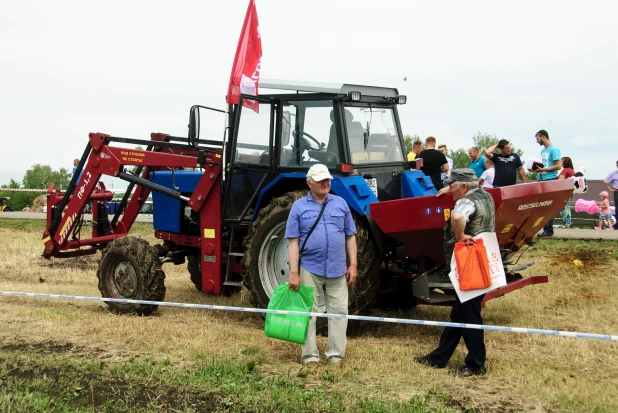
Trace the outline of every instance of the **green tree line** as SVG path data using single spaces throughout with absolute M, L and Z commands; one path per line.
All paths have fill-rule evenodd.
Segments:
M 55 184 L 55 188 L 63 190 L 67 188 L 71 177 L 71 172 L 65 168 L 54 170 L 48 165 L 35 164 L 25 172 L 24 176 L 21 182 L 14 179 L 10 179 L 9 184 L 3 184 L 0 188 L 0 197 L 10 198 L 7 205 L 15 211 L 20 211 L 27 205 L 31 206 L 35 198 L 44 193 L 30 192 L 2 191 L 2 188 L 19 189 L 17 188 L 30 189 L 46 189 L 51 183 Z

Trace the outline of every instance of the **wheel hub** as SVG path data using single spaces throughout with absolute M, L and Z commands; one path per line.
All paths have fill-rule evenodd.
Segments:
M 284 221 L 275 226 L 267 235 L 264 243 L 262 244 L 259 255 L 259 274 L 262 285 L 268 297 L 271 297 L 274 290 L 279 284 L 287 282 L 289 277 L 288 248 L 288 241 L 285 237 L 286 222 Z
M 127 298 L 133 298 L 137 290 L 138 278 L 134 268 L 128 261 L 120 261 L 115 265 L 113 276 L 113 289 L 121 296 Z

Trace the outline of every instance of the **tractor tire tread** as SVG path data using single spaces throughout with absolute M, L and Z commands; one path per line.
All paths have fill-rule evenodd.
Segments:
M 164 282 L 165 276 L 156 249 L 143 239 L 129 236 L 125 236 L 117 239 L 107 245 L 102 252 L 97 273 L 99 290 L 104 298 L 121 298 L 111 296 L 106 284 L 106 275 L 107 267 L 120 257 L 126 257 L 129 262 L 134 261 L 139 282 L 139 287 L 133 299 L 152 301 L 160 301 L 164 299 L 166 290 Z M 109 302 L 105 303 L 115 312 L 125 314 L 135 314 L 143 316 L 149 315 L 157 309 L 157 305 L 141 304 L 127 304 Z

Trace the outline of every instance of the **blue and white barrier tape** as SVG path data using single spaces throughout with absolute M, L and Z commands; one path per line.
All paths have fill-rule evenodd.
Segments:
M 618 336 L 612 335 L 598 334 L 552 330 L 496 326 L 434 321 L 395 318 L 349 315 L 278 310 L 199 304 L 123 299 L 50 294 L 0 291 L 0 296 L 29 297 L 76 300 L 106 302 L 113 302 L 127 304 L 137 304 L 178 307 L 217 310 L 271 314 L 282 314 L 312 316 L 332 318 L 345 318 L 354 320 L 408 324 L 475 329 L 518 333 L 535 334 L 566 337 L 595 339 L 599 340 L 618 341 Z
M 16 188 L 0 188 L 0 192 L 6 191 L 13 192 L 31 192 L 46 193 L 48 189 L 36 189 Z M 118 193 L 124 193 L 126 192 L 126 188 L 124 189 L 106 189 L 107 192 Z M 56 191 L 60 188 L 55 188 Z M 65 191 L 65 188 L 60 190 Z

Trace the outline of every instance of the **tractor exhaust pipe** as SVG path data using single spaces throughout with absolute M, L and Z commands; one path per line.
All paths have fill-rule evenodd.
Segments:
M 144 187 L 148 188 L 152 191 L 162 194 L 175 199 L 183 200 L 188 202 L 190 198 L 182 195 L 180 192 L 172 190 L 166 187 L 156 184 L 152 182 L 125 172 L 119 172 L 117 177 L 128 182 Z

